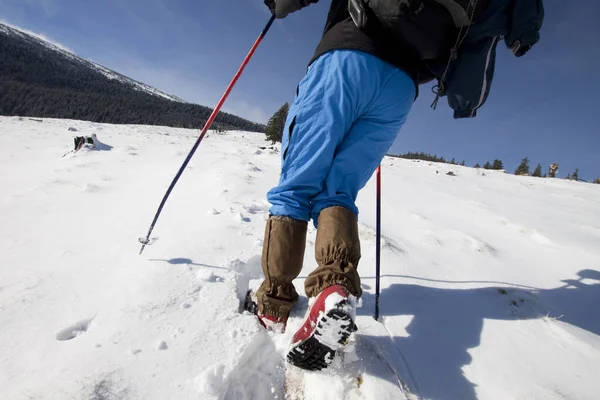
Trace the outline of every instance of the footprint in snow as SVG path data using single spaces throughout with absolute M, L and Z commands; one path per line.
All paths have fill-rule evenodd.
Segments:
M 247 217 L 244 216 L 243 213 L 239 213 L 237 216 L 241 222 L 247 222 L 245 223 L 251 222 L 251 219 Z
M 157 345 L 157 350 L 167 350 L 168 348 L 168 347 L 167 343 L 163 340 L 161 340 Z
M 246 170 L 250 172 L 262 172 L 262 170 L 258 167 L 251 163 L 248 163 L 246 166 Z
M 77 337 L 86 332 L 89 328 L 93 318 L 80 321 L 68 327 L 63 329 L 56 334 L 56 339 L 60 341 L 65 341 L 73 339 Z
M 266 205 L 262 205 L 252 204 L 254 205 L 244 206 L 243 208 L 246 212 L 253 215 L 261 213 L 267 212 L 269 207 Z

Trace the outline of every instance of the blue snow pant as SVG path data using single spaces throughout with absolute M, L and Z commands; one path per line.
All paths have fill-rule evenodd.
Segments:
M 298 86 L 297 95 L 289 111 L 283 134 L 281 152 L 282 169 L 279 184 L 268 192 L 267 198 L 271 205 L 270 213 L 275 216 L 286 216 L 299 220 L 308 221 L 312 218 L 316 228 L 320 210 L 333 206 L 343 206 L 358 215 L 358 209 L 355 204 L 358 193 L 366 184 L 389 149 L 406 120 L 415 98 L 416 89 L 412 80 L 401 70 L 367 53 L 351 50 L 336 50 L 324 54 L 312 63 Z

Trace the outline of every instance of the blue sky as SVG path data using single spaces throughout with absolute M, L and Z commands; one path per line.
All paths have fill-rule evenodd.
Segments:
M 475 119 L 455 120 L 444 98 L 435 112 L 429 107 L 434 98 L 429 85 L 423 86 L 408 121 L 390 152 L 425 151 L 465 161 L 470 165 L 500 158 L 512 173 L 522 157 L 529 157 L 532 170 L 539 161 L 545 170 L 554 160 L 560 163 L 559 177 L 563 177 L 579 167 L 581 178 L 590 180 L 600 176 L 600 133 L 596 98 L 600 89 L 600 3 L 596 0 L 545 0 L 546 16 L 541 42 L 525 57 L 517 59 L 500 43 L 491 97 Z M 214 107 L 254 41 L 270 16 L 261 0 L 101 0 L 0 0 L 0 20 L 42 35 L 85 57 L 131 77 L 196 103 Z M 320 38 L 330 1 L 321 1 L 283 20 L 277 21 L 259 48 L 225 104 L 224 110 L 263 123 L 285 102 L 293 102 L 295 89 Z

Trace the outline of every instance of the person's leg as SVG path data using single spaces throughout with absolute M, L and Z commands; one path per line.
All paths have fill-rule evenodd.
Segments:
M 352 58 L 356 56 L 355 52 L 347 51 L 333 51 L 323 55 L 311 65 L 305 77 L 298 86 L 298 95 L 290 108 L 283 133 L 281 151 L 281 174 L 278 184 L 267 193 L 267 199 L 271 203 L 270 214 L 278 216 L 286 216 L 300 220 L 309 221 L 312 213 L 312 198 L 323 190 L 323 184 L 329 173 L 335 154 L 360 112 L 360 96 L 368 93 L 362 94 L 359 87 L 355 83 L 361 73 Z
M 306 243 L 307 221 L 299 220 L 284 216 L 270 216 L 266 222 L 261 263 L 264 276 L 264 280 L 256 292 L 256 301 L 258 308 L 258 318 L 267 329 L 281 332 L 285 331 L 286 324 L 289 313 L 298 300 L 298 295 L 292 282 L 298 275 L 302 268 Z
M 289 111 L 282 140 L 281 173 L 279 183 L 267 193 L 267 199 L 271 204 L 270 215 L 265 231 L 262 264 L 265 279 L 257 292 L 259 315 L 270 315 L 276 319 L 286 319 L 298 296 L 292 283 L 301 271 L 304 254 L 307 221 L 311 218 L 313 206 L 312 199 L 324 190 L 323 186 L 330 172 L 334 158 L 355 121 L 378 96 L 381 76 L 379 72 L 371 73 L 373 57 L 361 52 L 343 50 L 326 53 L 312 64 L 298 87 L 298 93 Z
M 335 352 L 347 343 L 348 336 L 356 330 L 354 297 L 359 298 L 362 293 L 357 267 L 361 256 L 358 229 L 358 211 L 355 202 L 359 190 L 364 187 L 389 149 L 407 118 L 415 97 L 415 85 L 405 73 L 374 57 L 362 56 L 365 65 L 364 74 L 356 84 L 362 87 L 365 82 L 373 87 L 363 88 L 367 94 L 374 87 L 375 95 L 362 98 L 359 114 L 351 128 L 337 148 L 326 178 L 319 193 L 311 199 L 311 216 L 317 227 L 317 236 L 315 244 L 315 254 L 318 266 L 305 280 L 306 295 L 312 299 L 303 324 L 294 335 L 286 360 L 303 369 L 320 370 L 332 362 Z M 377 78 L 375 83 L 370 81 L 373 77 Z
M 317 236 L 315 246 L 315 255 L 318 268 L 309 275 L 305 282 L 306 295 L 310 297 L 315 296 L 325 288 L 336 283 L 343 283 L 354 296 L 360 297 L 362 293 L 357 268 L 360 257 L 360 249 L 357 220 L 358 210 L 355 203 L 358 193 L 366 184 L 393 143 L 406 119 L 414 100 L 415 90 L 413 82 L 407 75 L 387 64 L 381 63 L 380 69 L 389 71 L 389 78 L 383 82 L 376 100 L 370 106 L 356 121 L 338 149 L 322 191 L 312 199 L 312 219 L 317 222 Z

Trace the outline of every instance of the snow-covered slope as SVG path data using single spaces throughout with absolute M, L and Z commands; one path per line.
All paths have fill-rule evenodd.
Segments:
M 156 96 L 179 102 L 185 102 L 184 100 L 160 90 L 127 77 L 88 59 L 85 59 L 74 54 L 68 49 L 56 45 L 46 40 L 40 36 L 30 32 L 26 32 L 11 26 L 0 23 L 0 35 L 10 35 L 19 37 L 23 41 L 37 45 L 40 45 L 67 58 L 80 65 L 100 73 L 109 79 L 117 81 L 131 87 L 136 90 L 141 91 Z
M 209 133 L 174 190 L 153 233 L 160 238 L 140 256 L 138 238 L 144 236 L 161 197 L 197 137 L 198 131 L 157 127 L 104 125 L 75 121 L 0 117 L 0 370 L 1 399 L 283 399 L 284 351 L 295 327 L 299 326 L 307 301 L 303 297 L 285 335 L 266 334 L 251 316 L 239 312 L 240 296 L 260 282 L 260 254 L 268 206 L 264 195 L 278 180 L 280 153 L 259 135 L 241 132 Z M 382 325 L 373 321 L 375 278 L 375 188 L 373 179 L 359 196 L 361 238 L 363 253 L 360 268 L 365 294 L 358 312 L 359 333 L 353 340 L 355 350 L 337 364 L 342 373 L 305 374 L 301 391 L 305 399 L 397 399 L 403 396 L 393 372 L 398 373 L 415 397 L 425 399 L 598 399 L 600 359 L 600 186 L 570 181 L 523 177 L 463 167 L 387 158 L 383 161 Z M 62 157 L 72 146 L 72 136 L 96 133 L 103 146 Z M 304 269 L 295 286 L 303 296 L 303 278 L 314 268 L 314 229 L 310 229 Z

